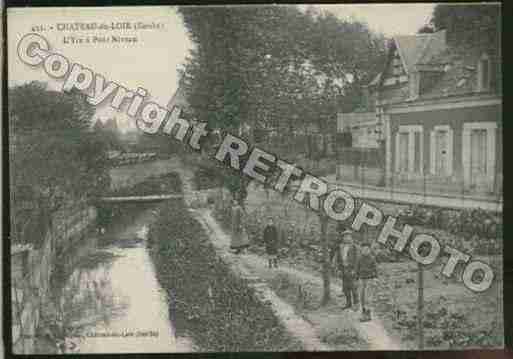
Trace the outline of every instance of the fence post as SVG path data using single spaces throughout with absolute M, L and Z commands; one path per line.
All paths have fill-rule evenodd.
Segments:
M 362 154 L 360 164 L 361 169 L 362 167 L 362 187 L 365 186 L 365 165 L 367 162 L 367 151 L 363 151 Z
M 323 287 L 323 291 L 322 304 L 325 305 L 330 302 L 330 272 L 329 249 L 329 244 L 327 236 L 327 227 L 328 221 L 326 216 L 319 215 L 320 226 L 320 230 L 322 250 L 322 267 Z
M 423 318 L 424 302 L 424 286 L 423 269 L 422 265 L 418 262 L 418 303 L 417 310 L 418 332 L 419 350 L 423 350 L 424 348 Z
M 353 163 L 354 180 L 355 182 L 358 181 L 359 177 L 359 159 L 357 155 L 357 152 L 355 151 L 351 148 L 350 155 L 351 153 L 351 159 Z

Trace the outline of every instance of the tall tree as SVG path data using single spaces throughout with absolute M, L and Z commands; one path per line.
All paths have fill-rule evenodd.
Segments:
M 256 7 L 183 7 L 179 9 L 195 47 L 187 60 L 181 75 L 195 117 L 202 121 L 208 121 L 211 127 L 237 131 L 244 123 L 253 128 L 277 128 L 285 139 L 289 138 L 290 128 L 313 123 L 325 130 L 329 121 L 333 121 L 338 111 L 350 111 L 360 103 L 360 85 L 368 82 L 377 72 L 385 54 L 384 37 L 373 34 L 362 22 L 341 20 L 330 13 L 320 13 L 310 9 L 304 12 L 293 6 L 260 6 Z
M 501 31 L 500 27 L 501 5 L 497 4 L 437 4 L 434 9 L 431 21 L 431 25 L 436 31 L 443 30 L 447 30 L 448 41 L 456 45 L 466 42 L 481 44 L 484 46 L 490 46 L 496 49 L 500 46 L 497 40 L 497 34 Z
M 30 189 L 30 199 L 40 211 L 37 215 L 44 214 L 48 218 L 66 202 L 93 194 L 108 184 L 107 165 L 104 146 L 101 140 L 95 137 L 89 126 L 94 110 L 85 100 L 85 96 L 78 93 L 62 93 L 54 91 L 47 91 L 43 83 L 33 82 L 9 89 L 9 139 L 11 148 L 9 153 L 10 181 L 13 187 L 11 202 L 15 211 L 18 204 L 16 198 L 20 193 L 18 189 Z
M 307 130 L 309 124 L 316 124 L 324 133 L 328 133 L 330 121 L 334 121 L 336 113 L 341 110 L 350 111 L 360 103 L 360 86 L 370 81 L 378 71 L 386 53 L 384 38 L 371 32 L 365 24 L 357 21 L 339 19 L 330 13 L 323 13 L 310 8 L 304 13 L 294 6 L 271 6 L 239 7 L 180 7 L 179 11 L 195 46 L 184 66 L 181 76 L 193 114 L 199 121 L 207 121 L 212 128 L 236 131 L 248 125 L 252 128 L 277 130 L 281 142 L 286 144 L 293 130 L 300 126 Z M 237 174 L 224 181 L 239 200 L 244 201 L 246 181 Z M 325 291 L 324 302 L 329 300 L 329 265 L 327 258 L 326 222 L 323 222 L 323 240 Z
M 307 58 L 303 47 L 299 44 L 302 40 L 297 34 L 302 31 L 305 15 L 293 7 L 273 6 L 260 6 L 258 7 L 211 7 L 207 8 L 181 7 L 180 11 L 195 47 L 187 61 L 181 75 L 194 116 L 201 121 L 207 121 L 212 128 L 237 132 L 247 124 L 252 128 L 275 128 L 293 117 L 291 113 L 299 93 L 300 80 L 292 71 Z M 244 181 L 233 181 L 243 186 Z

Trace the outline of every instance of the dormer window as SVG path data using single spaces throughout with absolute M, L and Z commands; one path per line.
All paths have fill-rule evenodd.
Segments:
M 490 87 L 491 79 L 491 72 L 490 59 L 487 54 L 483 54 L 479 60 L 478 69 L 478 91 L 482 92 L 485 91 L 489 91 L 491 86 Z

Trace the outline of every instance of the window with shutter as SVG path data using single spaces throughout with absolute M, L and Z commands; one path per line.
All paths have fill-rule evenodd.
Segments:
M 414 132 L 414 172 L 419 173 L 421 173 L 421 167 L 422 163 L 421 158 L 421 133 L 419 132 Z
M 488 91 L 490 90 L 491 78 L 491 70 L 490 59 L 488 55 L 484 54 L 479 61 L 478 72 L 479 79 L 478 80 L 478 90 L 481 91 Z
M 409 153 L 409 133 L 407 132 L 400 132 L 399 135 L 399 171 L 402 172 L 406 172 L 408 171 Z

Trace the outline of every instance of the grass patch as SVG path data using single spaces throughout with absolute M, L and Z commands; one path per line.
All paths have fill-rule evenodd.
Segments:
M 177 335 L 189 334 L 202 351 L 258 351 L 301 350 L 301 345 L 287 334 L 285 329 L 274 315 L 271 308 L 258 300 L 254 291 L 248 287 L 246 281 L 238 277 L 216 256 L 214 248 L 198 222 L 190 216 L 182 201 L 173 200 L 163 205 L 158 220 L 150 227 L 149 240 L 150 252 L 156 267 L 157 277 L 161 285 L 167 292 L 170 299 L 170 317 L 176 329 Z

